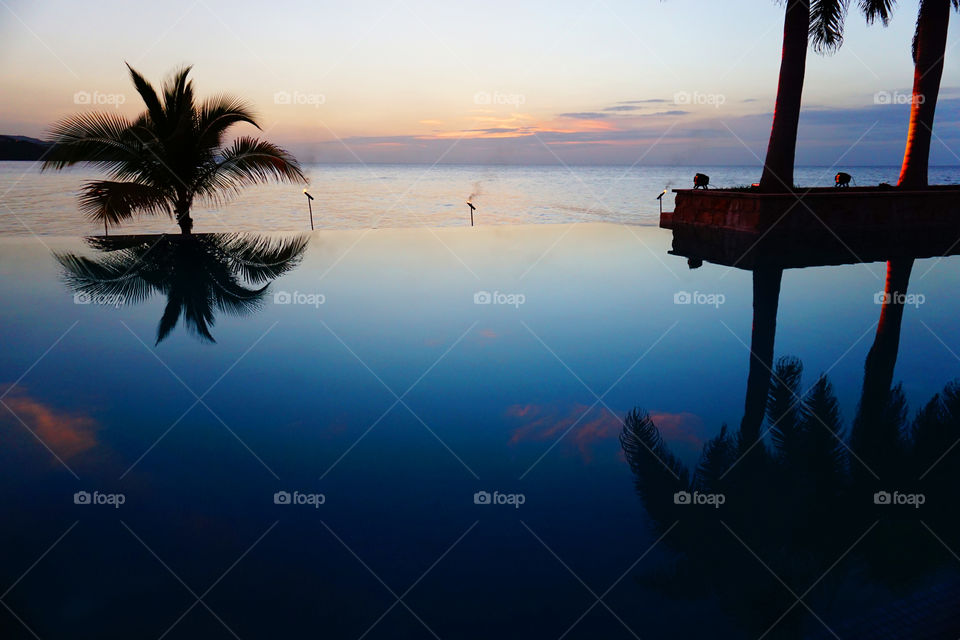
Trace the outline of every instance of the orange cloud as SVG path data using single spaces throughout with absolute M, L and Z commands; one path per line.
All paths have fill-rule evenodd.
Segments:
M 584 460 L 589 462 L 593 459 L 592 445 L 600 441 L 618 437 L 622 428 L 622 419 L 604 408 L 591 408 L 582 404 L 575 404 L 567 408 L 534 404 L 509 406 L 506 411 L 506 416 L 525 420 L 513 432 L 509 442 L 515 444 L 524 441 L 542 441 L 555 439 L 566 433 L 565 439 L 575 445 Z
M 24 423 L 52 450 L 60 457 L 65 458 L 73 457 L 90 449 L 97 445 L 96 432 L 100 427 L 92 417 L 79 413 L 63 411 L 48 405 L 21 392 L 15 392 L 3 400 L 10 410 L 5 412 L 9 422 Z
M 662 436 L 667 442 L 682 443 L 692 445 L 698 448 L 702 447 L 704 440 L 700 434 L 704 433 L 704 424 L 701 418 L 695 414 L 687 412 L 674 413 L 663 412 L 659 413 L 651 413 L 650 418 L 659 430 Z

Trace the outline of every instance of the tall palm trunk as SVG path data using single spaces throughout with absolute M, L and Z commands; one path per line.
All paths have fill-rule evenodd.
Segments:
M 810 25 L 810 0 L 789 0 L 785 13 L 782 56 L 773 121 L 760 187 L 761 191 L 772 192 L 792 189 L 798 125 L 800 112 Z
M 174 212 L 175 218 L 177 223 L 180 227 L 182 234 L 191 234 L 193 225 L 193 221 L 190 215 L 190 211 L 192 203 L 192 199 L 187 194 L 183 193 L 178 197 Z
M 898 186 L 909 188 L 925 188 L 928 183 L 929 154 L 936 106 L 941 80 L 946 47 L 951 0 L 922 0 L 918 18 L 915 45 L 915 69 L 909 130 Z
M 873 344 L 866 358 L 863 388 L 863 402 L 869 405 L 876 404 L 875 399 L 885 397 L 891 388 L 898 353 L 905 299 L 914 260 L 908 259 L 891 260 L 887 264 L 887 272 L 885 288 L 885 296 Z
M 192 234 L 193 221 L 189 214 L 189 211 L 185 211 L 176 213 L 176 217 L 177 223 L 181 230 L 182 234 Z
M 928 186 L 928 168 L 934 118 L 943 68 L 943 59 L 945 55 L 951 0 L 924 0 L 921 4 L 917 24 L 915 47 L 915 68 L 909 129 L 898 185 L 903 188 L 920 189 Z M 869 404 L 888 393 L 892 383 L 898 352 L 903 313 L 902 295 L 906 294 L 914 259 L 888 260 L 885 291 L 886 295 L 874 341 L 866 360 L 862 403 Z
M 753 319 L 747 387 L 744 415 L 741 424 L 741 437 L 744 444 L 749 447 L 760 437 L 760 429 L 765 415 L 772 373 L 778 304 L 783 270 L 776 268 L 757 268 L 752 272 L 753 286 Z

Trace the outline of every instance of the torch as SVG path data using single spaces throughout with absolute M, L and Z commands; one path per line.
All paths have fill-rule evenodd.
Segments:
M 309 214 L 310 218 L 311 230 L 314 230 L 314 226 L 312 214 L 312 202 L 315 198 L 306 191 L 304 188 L 303 193 L 308 200 L 308 206 Z
M 657 197 L 656 199 L 658 200 L 659 204 L 660 214 L 664 213 L 663 212 L 662 209 L 662 200 L 663 196 L 667 194 L 668 190 L 666 187 Z

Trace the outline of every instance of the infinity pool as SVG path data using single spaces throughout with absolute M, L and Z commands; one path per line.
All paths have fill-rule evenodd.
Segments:
M 894 504 L 871 504 L 863 517 L 824 537 L 821 559 L 803 540 L 783 539 L 770 552 L 770 516 L 791 499 L 793 489 L 771 484 L 770 506 L 738 511 L 739 485 L 728 488 L 722 501 L 655 494 L 645 473 L 658 464 L 620 443 L 626 414 L 636 407 L 648 413 L 676 462 L 693 472 L 704 444 L 743 418 L 754 303 L 751 272 L 707 263 L 695 270 L 670 252 L 671 232 L 648 227 L 582 224 L 476 228 L 315 232 L 308 236 L 198 236 L 192 241 L 151 236 L 93 241 L 52 237 L 0 239 L 1 433 L 0 627 L 8 638 L 370 637 L 543 638 L 814 637 L 871 637 L 863 623 L 877 607 L 928 616 L 937 594 L 954 593 L 957 583 L 955 508 L 922 483 L 955 472 L 960 449 L 944 449 L 931 476 L 892 480 L 859 455 Z M 857 469 L 857 441 L 848 438 L 860 405 L 866 360 L 881 315 L 884 263 L 785 270 L 779 297 L 774 354 L 803 361 L 803 391 L 828 374 L 845 430 L 839 452 Z M 918 260 L 913 267 L 894 374 L 905 401 L 903 439 L 910 440 L 913 415 L 960 373 L 960 257 Z M 907 548 L 934 552 L 914 569 L 885 571 Z M 829 511 L 809 520 L 824 530 L 850 514 Z M 824 496 L 856 494 L 839 482 L 816 489 Z M 794 566 L 823 561 L 828 573 L 806 576 Z

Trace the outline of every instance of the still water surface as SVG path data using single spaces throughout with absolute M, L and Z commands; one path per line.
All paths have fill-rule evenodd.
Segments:
M 59 237 L 0 239 L 0 332 L 4 336 L 0 380 L 4 386 L 0 486 L 5 525 L 0 531 L 3 637 L 73 638 L 187 637 L 439 637 L 596 638 L 757 637 L 773 624 L 769 637 L 833 637 L 826 629 L 861 629 L 874 608 L 919 595 L 918 611 L 926 611 L 930 590 L 952 593 L 958 565 L 940 542 L 958 549 L 954 505 L 934 500 L 934 491 L 885 476 L 877 488 L 930 493 L 927 505 L 875 511 L 869 495 L 849 498 L 868 512 L 853 519 L 840 511 L 810 516 L 816 530 L 829 532 L 818 551 L 798 535 L 771 545 L 763 541 L 798 488 L 788 484 L 759 507 L 751 490 L 731 484 L 722 506 L 674 507 L 672 490 L 643 480 L 658 464 L 620 446 L 623 417 L 634 406 L 648 411 L 673 455 L 689 468 L 725 422 L 736 430 L 743 415 L 753 303 L 750 272 L 708 264 L 694 271 L 670 251 L 671 233 L 648 226 L 580 225 L 320 231 L 308 237 L 226 238 L 98 247 Z M 775 353 L 802 359 L 804 391 L 825 371 L 832 382 L 845 429 L 852 424 L 862 394 L 864 364 L 880 316 L 883 263 L 785 271 L 781 290 Z M 909 418 L 960 373 L 959 258 L 918 260 L 909 286 L 924 302 L 906 307 L 894 379 L 901 382 Z M 907 572 L 894 563 L 907 549 L 933 553 Z M 808 603 L 774 623 L 796 600 L 766 564 Z M 824 580 L 797 568 L 835 564 Z M 956 477 L 955 450 L 937 467 Z M 98 500 L 123 504 L 74 504 L 77 491 Z M 818 489 L 824 500 L 842 492 L 839 486 Z M 844 555 L 863 533 L 864 547 Z

